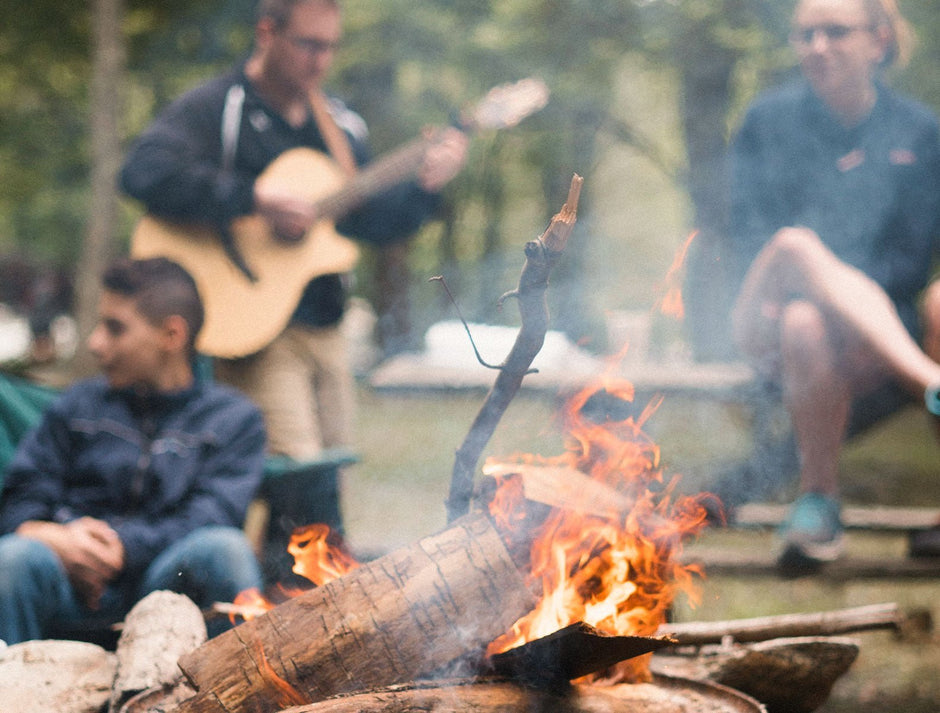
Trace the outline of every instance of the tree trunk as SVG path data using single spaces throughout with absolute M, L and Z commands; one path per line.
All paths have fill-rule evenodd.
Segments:
M 121 150 L 119 138 L 119 122 L 122 111 L 116 87 L 120 87 L 125 57 L 123 37 L 121 32 L 122 0 L 94 0 L 94 45 L 92 87 L 90 101 L 92 158 L 91 163 L 91 200 L 88 226 L 76 272 L 76 309 L 79 333 L 84 340 L 95 325 L 100 278 L 104 268 L 115 251 L 114 227 L 116 223 L 117 205 L 116 177 L 121 163 Z M 94 368 L 85 350 L 80 350 L 73 368 L 75 375 L 89 374 Z
M 385 247 L 377 251 L 375 265 L 376 300 L 375 307 L 378 318 L 378 340 L 383 356 L 388 357 L 412 349 L 415 345 L 411 325 L 411 305 L 410 292 L 411 272 L 409 264 L 410 245 L 406 241 Z
M 681 109 L 688 160 L 688 188 L 693 207 L 693 218 L 698 234 L 690 249 L 685 289 L 686 319 L 688 334 L 696 359 L 703 361 L 721 360 L 733 357 L 729 319 L 734 293 L 734 276 L 728 268 L 731 261 L 728 231 L 728 178 L 726 169 L 726 122 L 730 106 L 731 80 L 738 54 L 716 42 L 712 20 L 700 21 L 687 18 L 681 31 L 678 56 L 681 82 Z

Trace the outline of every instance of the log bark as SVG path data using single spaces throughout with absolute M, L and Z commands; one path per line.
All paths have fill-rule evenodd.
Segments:
M 897 603 L 885 603 L 824 612 L 802 613 L 713 622 L 668 623 L 661 626 L 658 633 L 673 637 L 681 645 L 699 645 L 717 643 L 730 639 L 737 642 L 756 642 L 779 638 L 815 636 L 829 636 L 874 629 L 897 629 L 901 621 Z
M 485 516 L 477 514 L 462 518 L 445 531 L 371 562 L 323 586 L 300 595 L 214 639 L 180 659 L 179 665 L 199 693 L 180 707 L 181 713 L 275 712 L 291 705 L 322 700 L 334 695 L 418 679 L 423 674 L 484 647 L 535 605 L 532 598 L 494 528 Z
M 530 688 L 511 682 L 496 680 L 475 680 L 427 682 L 372 691 L 289 709 L 282 713 L 426 713 L 505 713 L 509 711 L 524 711 L 534 713 L 673 713 L 677 711 L 694 711 L 698 713 L 761 713 L 764 709 L 751 697 L 711 683 L 659 677 L 654 682 L 603 687 L 578 685 L 561 694 Z
M 559 213 L 554 216 L 549 226 L 539 239 L 525 244 L 526 259 L 517 289 L 510 294 L 518 299 L 521 318 L 521 328 L 516 340 L 464 441 L 457 452 L 447 504 L 447 518 L 449 523 L 468 512 L 477 462 L 506 409 L 516 394 L 535 357 L 541 348 L 548 328 L 549 314 L 545 296 L 552 267 L 564 250 L 575 223 L 582 181 L 580 176 L 574 175 L 567 200 Z
M 828 698 L 835 683 L 850 667 L 857 657 L 860 645 L 851 639 L 832 637 L 798 637 L 772 640 L 743 645 L 704 647 L 695 656 L 655 655 L 650 668 L 655 672 L 715 682 L 746 693 L 764 704 L 770 713 L 810 713 L 820 707 Z

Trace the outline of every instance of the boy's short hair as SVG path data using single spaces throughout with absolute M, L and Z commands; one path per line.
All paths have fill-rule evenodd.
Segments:
M 184 319 L 188 327 L 188 348 L 191 354 L 195 354 L 195 343 L 204 321 L 204 309 L 195 282 L 188 272 L 176 263 L 161 257 L 144 259 L 120 258 L 112 263 L 103 274 L 102 285 L 106 290 L 133 299 L 141 315 L 153 325 L 161 325 L 169 316 L 178 315 Z

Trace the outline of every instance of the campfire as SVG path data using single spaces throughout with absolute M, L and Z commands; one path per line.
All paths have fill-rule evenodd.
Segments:
M 649 409 L 638 419 L 614 420 L 605 414 L 600 424 L 586 414 L 592 399 L 612 399 L 628 404 L 633 397 L 631 384 L 612 380 L 584 390 L 569 401 L 565 410 L 566 434 L 571 446 L 564 455 L 545 459 L 522 455 L 512 461 L 489 461 L 482 472 L 496 476 L 498 486 L 488 509 L 495 522 L 515 540 L 532 541 L 528 558 L 528 579 L 540 586 L 541 594 L 536 607 L 488 646 L 488 653 L 498 653 L 583 621 L 604 633 L 623 636 L 653 636 L 664 622 L 678 590 L 697 596 L 692 580 L 697 568 L 679 563 L 683 540 L 698 533 L 705 526 L 705 510 L 695 497 L 675 496 L 675 480 L 664 482 L 658 449 L 641 429 Z M 611 682 L 650 680 L 646 658 L 626 660 L 602 675 Z M 530 503 L 541 498 L 555 503 L 541 522 Z M 535 480 L 539 480 L 548 498 L 536 492 Z M 590 503 L 582 496 L 592 493 Z
M 573 395 L 562 412 L 565 442 L 560 456 L 521 455 L 489 460 L 482 467 L 484 478 L 472 488 L 478 454 L 537 351 L 545 332 L 544 295 L 548 274 L 573 225 L 580 179 L 576 180 L 565 206 L 536 245 L 530 242 L 518 293 L 524 327 L 456 460 L 448 509 L 449 525 L 440 532 L 370 562 L 358 563 L 326 525 L 312 524 L 295 530 L 288 545 L 296 574 L 310 582 L 310 588 L 243 593 L 235 603 L 218 607 L 239 625 L 199 646 L 185 636 L 167 639 L 179 621 L 193 622 L 192 602 L 147 598 L 129 615 L 117 654 L 120 686 L 109 692 L 112 713 L 319 713 L 334 711 L 487 711 L 530 710 L 671 712 L 682 710 L 725 712 L 765 710 L 753 698 L 703 680 L 675 679 L 650 670 L 651 653 L 684 642 L 672 636 L 667 616 L 680 592 L 696 602 L 701 570 L 681 562 L 683 544 L 706 526 L 705 496 L 680 495 L 677 477 L 667 477 L 658 448 L 643 429 L 660 403 L 635 404 L 631 384 L 609 375 Z M 886 614 L 865 612 L 862 627 L 884 624 Z M 850 663 L 855 654 L 847 644 L 842 672 Z M 141 635 L 141 630 L 160 631 L 159 637 Z
M 679 590 L 695 595 L 695 568 L 679 563 L 682 541 L 704 528 L 706 511 L 697 498 L 676 495 L 675 480 L 665 479 L 657 448 L 641 427 L 655 410 L 651 405 L 637 417 L 613 417 L 597 403 L 629 405 L 633 396 L 629 383 L 608 379 L 573 396 L 564 411 L 567 452 L 549 459 L 530 455 L 487 462 L 482 471 L 492 478 L 481 491 L 479 508 L 455 522 L 454 526 L 408 550 L 365 564 L 357 563 L 325 525 L 311 525 L 294 531 L 288 548 L 295 560 L 293 571 L 318 586 L 306 591 L 280 591 L 289 599 L 278 607 L 255 592 L 246 593 L 229 612 L 247 622 L 179 660 L 181 667 L 200 692 L 181 704 L 180 711 L 279 710 L 289 704 L 304 704 L 381 685 L 408 685 L 433 675 L 474 679 L 496 675 L 554 692 L 575 682 L 651 682 L 648 654 L 675 642 L 658 633 Z

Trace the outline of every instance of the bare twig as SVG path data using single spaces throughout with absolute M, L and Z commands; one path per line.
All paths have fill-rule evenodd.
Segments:
M 727 638 L 740 642 L 755 642 L 785 637 L 808 636 L 827 636 L 874 629 L 897 629 L 902 620 L 896 603 L 886 603 L 832 611 L 801 614 L 791 614 L 714 622 L 695 622 L 663 624 L 659 629 L 659 634 L 673 636 L 680 645 L 699 645 L 711 643 L 720 643 Z
M 429 282 L 439 282 L 442 286 L 455 309 L 467 335 L 476 358 L 479 364 L 489 369 L 498 370 L 502 368 L 500 365 L 493 365 L 484 360 L 478 349 L 468 324 L 461 311 L 459 305 L 450 290 L 443 275 L 438 275 L 428 279 Z M 537 370 L 529 370 L 532 372 Z
M 468 512 L 473 489 L 473 480 L 477 462 L 503 414 L 520 387 L 522 379 L 529 371 L 532 361 L 542 346 L 548 328 L 549 316 L 545 295 L 551 270 L 555 262 L 564 250 L 576 220 L 578 203 L 583 179 L 576 174 L 572 179 L 567 200 L 562 208 L 552 219 L 548 227 L 538 240 L 528 242 L 525 247 L 526 258 L 517 289 L 504 295 L 502 299 L 511 296 L 518 300 L 521 318 L 520 332 L 471 428 L 456 455 L 449 496 L 446 503 L 448 523 Z

